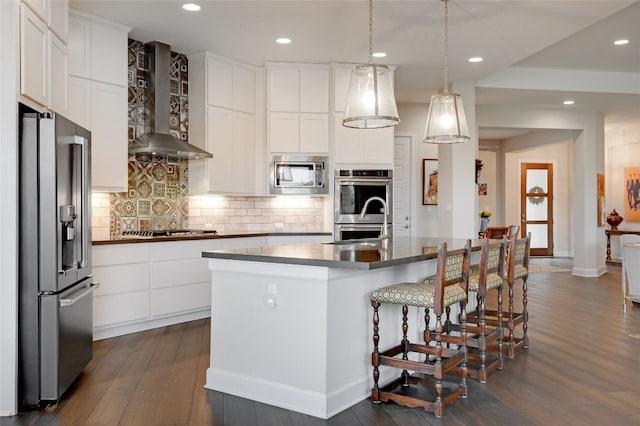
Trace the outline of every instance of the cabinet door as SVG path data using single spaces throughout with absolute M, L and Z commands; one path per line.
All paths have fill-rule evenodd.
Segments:
M 48 74 L 47 47 L 48 43 L 47 32 L 47 25 L 24 4 L 21 4 L 21 43 L 20 47 L 21 51 L 21 94 L 30 98 L 44 106 L 48 106 L 48 84 L 47 86 Z
M 299 151 L 306 153 L 329 153 L 329 147 L 328 114 L 306 114 L 300 113 L 300 136 Z
M 68 108 L 67 115 L 70 120 L 91 131 L 91 81 L 86 79 L 70 76 L 68 78 Z
M 328 113 L 329 109 L 329 68 L 311 68 L 301 67 L 299 71 L 300 75 L 300 92 L 299 111 L 305 113 Z
M 75 76 L 86 78 L 91 78 L 91 23 L 81 18 L 71 15 L 69 19 L 68 53 L 69 67 L 69 74 Z
M 92 142 L 91 148 L 92 158 L 92 187 L 96 190 L 107 190 L 113 192 L 122 192 L 127 190 L 127 163 L 128 159 L 127 118 L 127 88 L 98 82 L 92 82 L 91 107 L 92 115 L 91 120 Z
M 333 70 L 334 86 L 334 111 L 339 112 L 344 112 L 346 105 L 346 98 L 347 98 L 350 81 L 352 70 L 351 68 L 337 68 Z
M 127 42 L 127 32 L 105 25 L 96 22 L 92 22 L 91 27 L 91 78 L 98 81 L 123 86 L 127 86 L 127 57 L 128 53 Z
M 255 120 L 253 115 L 245 113 L 233 112 L 233 134 L 232 145 L 233 149 L 232 166 L 231 192 L 238 193 L 253 194 L 255 186 L 255 140 L 254 136 Z
M 269 69 L 269 110 L 281 112 L 299 112 L 299 74 L 298 67 L 273 67 Z
M 213 58 L 207 58 L 207 104 L 227 108 L 232 108 L 233 104 L 233 67 L 231 63 L 226 62 Z
M 233 65 L 233 110 L 249 113 L 255 113 L 256 96 L 255 93 L 256 80 L 256 76 L 254 71 L 246 68 Z
M 361 163 L 363 160 L 362 150 L 363 142 L 363 130 L 345 127 L 342 125 L 343 115 L 342 113 L 336 113 L 334 126 L 335 134 L 335 145 L 334 150 L 336 163 Z
M 50 0 L 23 0 L 24 3 L 29 5 L 31 9 L 40 19 L 42 21 L 46 22 L 48 18 L 48 12 Z
M 237 171 L 233 170 L 232 160 L 233 156 L 233 112 L 226 109 L 215 107 L 207 107 L 207 144 L 209 151 L 213 154 L 213 158 L 208 160 L 208 166 L 209 192 L 229 192 L 231 179 L 236 175 Z
M 49 31 L 48 35 L 49 41 L 49 92 L 50 108 L 54 111 L 67 116 L 68 110 L 68 72 L 67 47 L 53 32 Z
M 299 113 L 274 113 L 269 114 L 269 148 L 270 152 L 299 152 L 300 146 L 299 142 L 300 132 Z
M 48 22 L 50 30 L 54 32 L 60 39 L 64 43 L 66 43 L 68 39 L 69 19 L 69 15 L 68 0 L 51 0 L 48 9 Z

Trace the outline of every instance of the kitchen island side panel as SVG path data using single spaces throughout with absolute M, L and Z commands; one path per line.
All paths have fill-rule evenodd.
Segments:
M 372 270 L 360 270 L 222 259 L 213 259 L 208 263 L 212 273 L 212 290 L 211 363 L 207 373 L 207 388 L 239 396 L 326 419 L 368 397 L 371 389 L 372 311 L 368 297 L 372 290 L 435 272 L 435 261 L 431 260 Z M 380 310 L 381 347 L 395 345 L 401 337 L 400 306 L 383 306 Z M 418 340 L 424 313 L 410 311 L 410 339 Z M 381 382 L 389 381 L 395 372 L 381 368 Z M 274 299 L 275 292 L 275 307 L 269 307 L 269 302 Z

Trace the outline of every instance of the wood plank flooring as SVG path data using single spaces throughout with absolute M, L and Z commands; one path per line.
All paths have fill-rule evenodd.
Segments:
M 0 425 L 132 425 L 136 426 L 195 425 L 267 426 L 306 425 L 381 425 L 640 425 L 640 339 L 631 336 L 640 334 L 640 307 L 628 305 L 627 315 L 621 311 L 620 267 L 608 266 L 610 272 L 599 278 L 579 278 L 557 268 L 570 268 L 570 259 L 535 259 L 531 262 L 543 266 L 529 277 L 529 322 L 530 348 L 513 359 L 505 359 L 505 369 L 490 376 L 486 385 L 471 380 L 468 400 L 460 400 L 448 408 L 445 416 L 439 419 L 421 409 L 408 409 L 391 403 L 374 405 L 367 399 L 325 421 L 291 411 L 204 389 L 205 371 L 209 364 L 210 320 L 202 320 L 94 342 L 94 359 L 58 405 L 22 413 L 18 416 L 1 418 Z

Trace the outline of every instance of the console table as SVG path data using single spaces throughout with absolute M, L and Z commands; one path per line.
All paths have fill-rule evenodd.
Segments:
M 617 261 L 612 261 L 611 256 L 611 245 L 610 241 L 611 235 L 617 236 L 625 234 L 629 234 L 640 235 L 640 231 L 625 230 L 621 230 L 617 229 L 616 230 L 610 229 L 605 229 L 605 233 L 607 237 L 606 254 L 606 262 L 618 265 L 621 263 Z

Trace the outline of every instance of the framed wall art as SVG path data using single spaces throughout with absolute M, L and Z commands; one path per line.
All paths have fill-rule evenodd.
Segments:
M 625 167 L 624 170 L 624 208 L 624 219 L 627 221 L 640 221 L 640 166 L 636 166 L 632 167 Z
M 437 159 L 423 159 L 422 169 L 423 185 L 423 205 L 438 205 L 438 163 Z
M 605 200 L 605 179 L 604 174 L 598 173 L 597 176 L 597 208 L 598 226 L 600 227 L 605 225 L 606 217 L 604 206 Z

